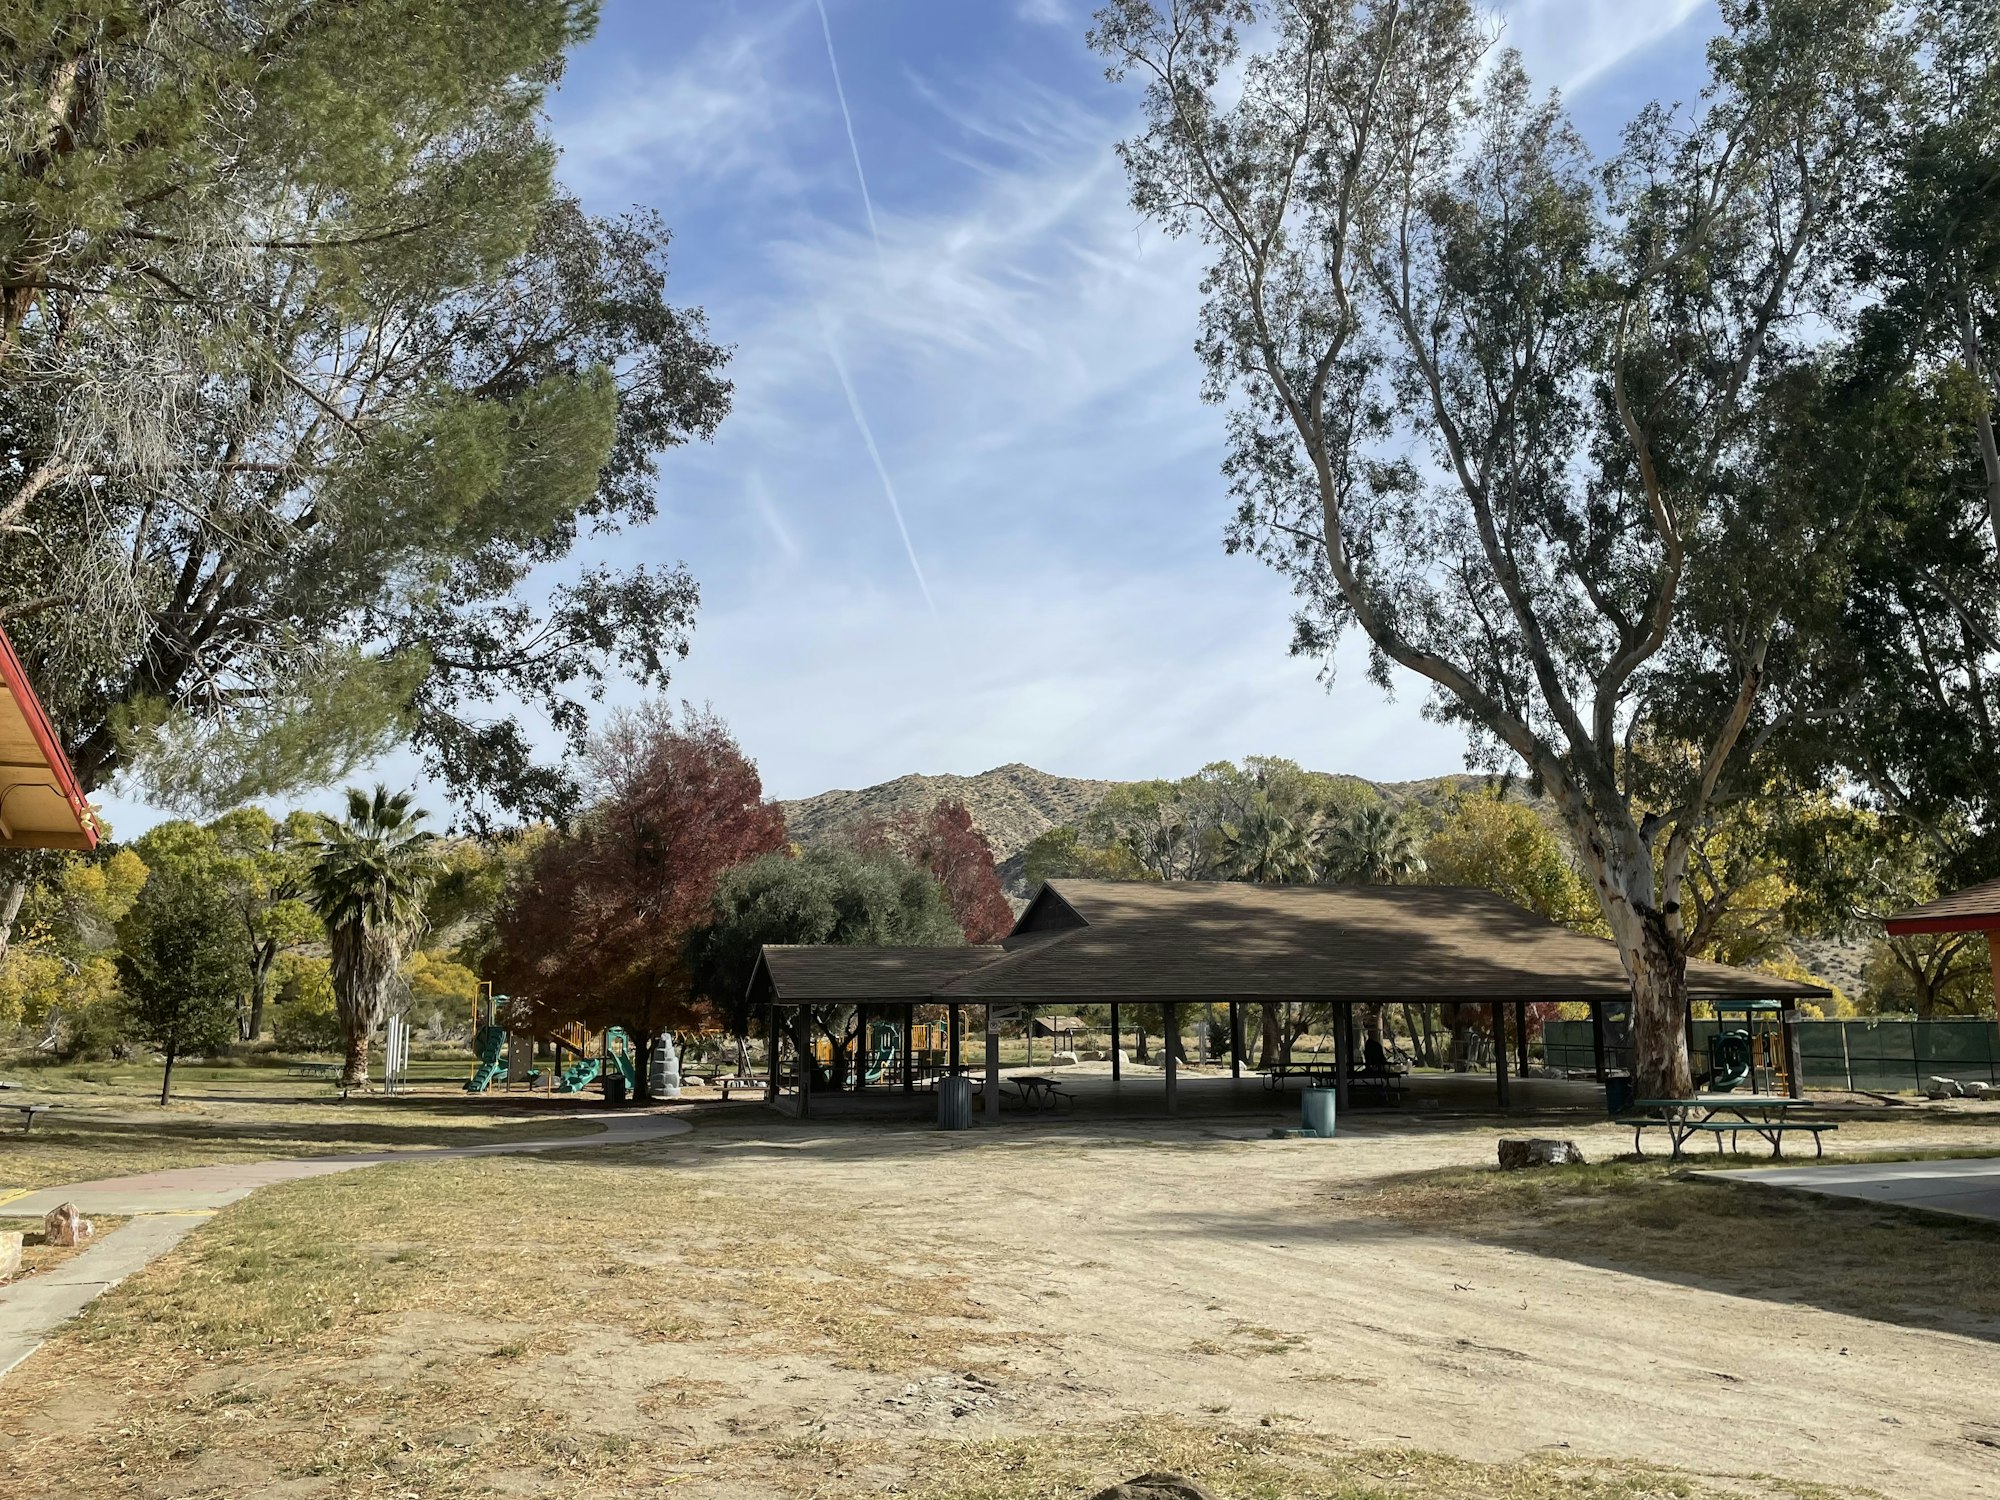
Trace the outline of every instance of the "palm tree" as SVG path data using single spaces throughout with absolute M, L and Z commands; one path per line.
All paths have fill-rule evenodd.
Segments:
M 1310 878 L 1312 871 L 1312 845 L 1309 830 L 1276 808 L 1261 790 L 1250 798 L 1242 817 L 1234 824 L 1223 824 L 1220 829 L 1221 851 L 1217 866 L 1225 878 L 1255 883 L 1286 883 Z
M 1354 809 L 1326 828 L 1322 841 L 1321 879 L 1366 884 L 1398 884 L 1422 875 L 1426 868 L 1419 835 L 1411 819 L 1379 802 Z
M 411 807 L 411 792 L 391 793 L 379 784 L 371 797 L 357 789 L 347 789 L 348 811 L 345 820 L 323 819 L 323 834 L 311 847 L 316 859 L 308 878 L 311 905 L 326 927 L 331 954 L 331 978 L 345 1043 L 343 1087 L 366 1086 L 369 1038 L 385 1009 L 402 962 L 424 922 L 423 903 L 437 871 L 430 833 L 417 827 L 428 815 Z

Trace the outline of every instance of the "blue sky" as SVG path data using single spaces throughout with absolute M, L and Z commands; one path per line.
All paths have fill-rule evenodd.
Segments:
M 1275 573 L 1222 551 L 1221 413 L 1196 399 L 1196 246 L 1166 242 L 1136 222 L 1112 148 L 1132 124 L 1133 103 L 1082 44 L 1091 0 L 823 0 L 608 0 L 600 35 L 574 59 L 552 112 L 566 179 L 599 212 L 649 204 L 674 227 L 673 295 L 706 308 L 716 337 L 735 347 L 736 406 L 715 441 L 667 457 L 656 524 L 597 550 L 612 557 L 687 561 L 704 592 L 692 653 L 671 691 L 722 712 L 780 797 L 867 784 L 910 771 L 969 773 L 1017 760 L 1060 774 L 1123 777 L 1182 774 L 1214 758 L 1279 753 L 1314 767 L 1398 780 L 1460 769 L 1459 735 L 1423 720 L 1414 683 L 1387 701 L 1349 653 L 1329 692 L 1310 663 L 1288 658 L 1289 594 Z M 1563 88 L 1588 138 L 1602 150 L 1645 98 L 1691 96 L 1714 19 L 1712 0 L 1511 0 L 1497 9 L 1538 82 Z M 123 833 L 152 819 L 114 800 L 107 809 Z M 398 756 L 380 771 L 407 783 L 412 765 Z

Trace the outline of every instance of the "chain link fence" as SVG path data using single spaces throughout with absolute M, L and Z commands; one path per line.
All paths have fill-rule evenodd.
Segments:
M 1864 1018 L 1797 1022 L 1805 1088 L 1886 1092 L 1921 1091 L 1932 1077 L 1948 1077 L 1960 1082 L 2000 1083 L 2000 1026 L 1991 1018 L 1937 1019 Z M 1543 1032 L 1548 1066 L 1588 1072 L 1594 1065 L 1590 1021 L 1548 1021 Z M 1719 1024 L 1712 1020 L 1696 1020 L 1693 1027 L 1695 1056 L 1702 1059 Z M 1608 1051 L 1606 1060 L 1614 1069 L 1626 1066 L 1622 1057 Z

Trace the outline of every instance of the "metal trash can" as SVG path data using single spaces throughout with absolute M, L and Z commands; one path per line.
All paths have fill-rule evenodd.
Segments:
M 1336 1122 L 1336 1091 L 1328 1088 L 1307 1087 L 1302 1091 L 1301 1106 L 1301 1129 L 1322 1138 L 1334 1138 Z
M 1607 1075 L 1604 1086 L 1607 1112 L 1612 1118 L 1626 1114 L 1632 1107 L 1636 1094 L 1634 1082 L 1630 1075 Z
M 968 1130 L 972 1124 L 972 1080 L 966 1075 L 954 1075 L 941 1078 L 938 1085 L 938 1128 L 945 1130 Z

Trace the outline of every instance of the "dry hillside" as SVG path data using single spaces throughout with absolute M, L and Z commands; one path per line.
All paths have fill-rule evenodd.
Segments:
M 1053 826 L 1078 824 L 1119 781 L 1061 777 L 1016 762 L 972 776 L 912 774 L 860 790 L 836 790 L 782 803 L 790 838 L 805 845 L 835 839 L 859 823 L 909 812 L 923 814 L 942 799 L 962 800 L 993 849 L 1004 885 L 1020 897 L 1020 855 L 1030 841 Z M 1413 781 L 1368 784 L 1391 803 L 1426 803 L 1456 788 L 1477 783 L 1481 778 L 1454 775 Z

